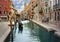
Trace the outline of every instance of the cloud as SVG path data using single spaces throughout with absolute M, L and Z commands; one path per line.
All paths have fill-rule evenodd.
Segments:
M 18 0 L 17 3 L 18 4 L 19 4 L 23 1 L 22 0 Z
M 30 0 L 16 0 L 12 0 L 14 4 L 14 8 L 18 10 L 18 12 L 20 12 L 24 10 L 24 2 L 26 1 L 27 5 L 29 4 Z
M 18 8 L 18 11 L 19 13 L 24 10 L 24 6 L 23 4 L 20 8 L 19 10 Z

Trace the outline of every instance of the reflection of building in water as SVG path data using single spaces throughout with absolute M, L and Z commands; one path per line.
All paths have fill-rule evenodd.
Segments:
M 18 33 L 22 33 L 23 29 L 23 26 L 21 25 L 19 25 L 18 29 Z
M 13 30 L 11 30 L 10 34 L 9 34 L 4 42 L 10 42 L 8 41 L 13 42 L 14 38 Z

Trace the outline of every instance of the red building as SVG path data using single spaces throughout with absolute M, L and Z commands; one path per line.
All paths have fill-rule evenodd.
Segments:
M 4 16 L 9 14 L 10 10 L 10 0 L 0 0 L 0 16 Z

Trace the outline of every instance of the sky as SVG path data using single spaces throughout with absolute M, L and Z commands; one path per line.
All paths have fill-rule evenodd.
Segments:
M 18 10 L 18 12 L 20 12 L 24 10 L 24 2 L 28 3 L 27 4 L 27 6 L 30 2 L 30 0 L 12 0 L 13 4 L 14 4 L 14 8 Z

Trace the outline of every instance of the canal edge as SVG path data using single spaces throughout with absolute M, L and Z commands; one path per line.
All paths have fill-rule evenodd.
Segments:
M 52 29 L 47 27 L 43 25 L 42 25 L 34 20 L 28 20 L 31 21 L 42 27 L 47 31 L 49 32 L 53 32 L 54 31 L 55 33 L 56 29 Z
M 10 27 L 2 36 L 0 39 L 0 42 L 4 42 L 7 36 L 8 36 L 11 31 Z
M 49 28 L 48 30 L 48 28 L 43 26 L 39 23 L 34 20 L 29 19 L 29 21 L 31 21 L 42 27 L 47 31 L 49 32 L 53 32 L 54 36 L 58 38 L 59 39 L 60 39 L 60 35 L 59 31 L 54 28 Z

